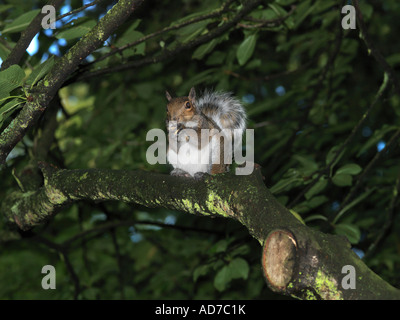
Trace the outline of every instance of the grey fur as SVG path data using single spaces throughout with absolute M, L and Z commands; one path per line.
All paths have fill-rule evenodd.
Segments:
M 205 90 L 201 96 L 196 99 L 196 107 L 207 116 L 213 120 L 223 129 L 239 129 L 243 133 L 246 128 L 246 113 L 243 106 L 238 99 L 232 96 L 232 92 L 214 92 L 209 90 Z M 225 125 L 221 125 L 221 119 L 223 119 Z

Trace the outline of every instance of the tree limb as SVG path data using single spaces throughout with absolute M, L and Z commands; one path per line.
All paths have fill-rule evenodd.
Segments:
M 270 288 L 279 293 L 306 299 L 400 299 L 400 292 L 381 279 L 366 266 L 350 248 L 350 244 L 344 238 L 334 235 L 325 234 L 305 226 L 277 201 L 265 186 L 259 168 L 247 176 L 237 176 L 229 174 L 209 175 L 200 181 L 191 178 L 177 177 L 142 171 L 131 171 L 100 169 L 78 170 L 60 170 L 42 163 L 41 168 L 44 175 L 44 185 L 35 192 L 25 193 L 17 191 L 7 196 L 1 208 L 9 223 L 16 224 L 19 228 L 26 230 L 44 222 L 75 201 L 102 201 L 115 200 L 139 204 L 149 207 L 160 207 L 213 217 L 217 216 L 229 218 L 239 221 L 260 244 L 264 246 L 262 263 L 265 277 Z M 344 289 L 342 280 L 345 275 L 341 271 L 344 266 L 354 266 L 356 289 Z

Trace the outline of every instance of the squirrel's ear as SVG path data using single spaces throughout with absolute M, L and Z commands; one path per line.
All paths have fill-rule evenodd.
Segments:
M 168 91 L 165 92 L 167 100 L 170 101 L 172 100 L 172 97 Z
M 196 92 L 194 87 L 192 87 L 190 91 L 188 96 L 190 100 L 195 100 L 196 96 Z

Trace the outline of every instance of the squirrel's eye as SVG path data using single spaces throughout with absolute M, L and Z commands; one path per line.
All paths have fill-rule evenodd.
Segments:
M 191 106 L 190 102 L 186 102 L 186 109 L 190 109 L 191 107 Z

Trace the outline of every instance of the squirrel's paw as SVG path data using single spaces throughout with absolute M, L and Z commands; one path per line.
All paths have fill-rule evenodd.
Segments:
M 178 176 L 191 177 L 191 175 L 187 172 L 181 169 L 177 168 L 176 168 L 171 171 L 170 175 L 174 176 Z

